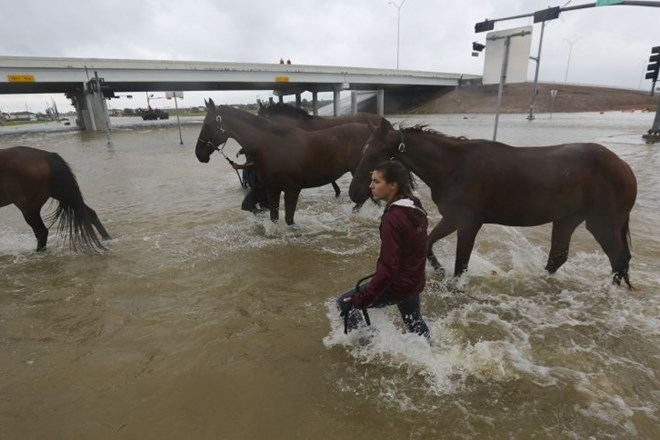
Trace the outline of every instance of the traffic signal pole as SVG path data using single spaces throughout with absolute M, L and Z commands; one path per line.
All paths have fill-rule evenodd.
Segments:
M 538 79 L 540 67 L 541 55 L 545 24 L 547 22 L 543 21 L 542 24 L 537 55 L 536 57 L 529 57 L 536 62 L 533 90 L 532 91 L 530 100 L 529 113 L 527 118 L 531 122 L 534 118 L 535 105 L 536 99 L 538 95 Z
M 530 122 L 534 119 L 535 103 L 538 92 L 538 77 L 539 73 L 544 29 L 546 21 L 552 20 L 558 18 L 561 12 L 597 7 L 598 6 L 635 6 L 660 7 L 660 1 L 599 0 L 594 3 L 583 4 L 579 5 L 564 7 L 551 7 L 531 13 L 524 14 L 491 20 L 487 19 L 481 22 L 475 24 L 475 33 L 478 33 L 493 30 L 495 22 L 530 17 L 534 17 L 534 23 L 542 23 L 537 57 L 529 57 L 537 63 L 536 64 L 534 83 L 530 102 L 529 113 L 527 118 Z M 656 113 L 656 120 L 652 129 L 656 131 L 660 137 L 660 121 L 658 117 L 660 110 L 660 105 Z M 653 95 L 657 79 L 658 65 L 655 65 L 656 72 L 651 93 Z M 646 78 L 651 79 L 648 72 Z M 653 63 L 653 54 L 650 60 Z M 651 64 L 648 69 L 651 70 Z M 660 57 L 660 53 L 656 56 Z
M 653 97 L 660 71 L 660 46 L 656 46 L 651 49 L 651 54 L 647 68 L 645 79 L 649 79 L 652 80 L 651 95 Z M 641 136 L 649 142 L 656 142 L 660 141 L 660 97 L 656 108 L 656 112 L 654 122 L 652 128 L 648 130 L 647 134 Z

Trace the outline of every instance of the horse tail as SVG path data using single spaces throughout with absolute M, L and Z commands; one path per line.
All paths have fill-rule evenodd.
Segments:
M 631 258 L 631 254 L 632 244 L 631 235 L 629 225 L 629 216 L 621 229 L 621 239 L 623 243 L 623 252 L 620 257 L 621 261 L 623 267 L 615 275 L 615 282 L 619 283 L 621 278 L 625 281 L 631 291 L 636 289 L 630 284 L 628 269 L 629 271 L 629 262 Z
M 628 250 L 628 251 L 632 250 L 632 243 L 631 234 L 629 226 L 629 216 L 622 228 L 621 232 L 622 236 L 622 241 L 624 242 L 625 246 Z
M 90 210 L 85 203 L 76 178 L 67 162 L 62 157 L 55 153 L 47 153 L 46 160 L 49 166 L 51 175 L 51 197 L 59 202 L 57 209 L 49 217 L 50 226 L 57 223 L 58 232 L 66 237 L 72 250 L 93 253 L 107 249 L 102 245 L 94 229 L 91 219 Z

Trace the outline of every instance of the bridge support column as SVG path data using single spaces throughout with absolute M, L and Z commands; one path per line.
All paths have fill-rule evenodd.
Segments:
M 86 86 L 84 90 L 77 93 L 71 97 L 71 100 L 76 112 L 76 125 L 85 131 L 107 131 L 110 127 L 107 103 L 101 92 L 91 85 L 91 80 Z
M 340 90 L 336 89 L 333 92 L 333 114 L 335 117 L 340 115 Z
M 384 116 L 384 89 L 378 89 L 376 92 L 376 100 L 377 114 L 380 116 Z
M 96 129 L 93 118 L 90 117 L 90 112 L 89 110 L 90 104 L 87 99 L 87 94 L 83 91 L 75 93 L 77 94 L 70 96 L 71 101 L 76 113 L 76 125 L 83 130 L 95 131 Z
M 314 116 L 318 116 L 318 92 L 314 91 L 312 93 L 312 100 L 313 114 Z
M 297 109 L 302 107 L 301 92 L 300 94 L 299 92 L 295 94 L 295 101 Z
M 351 91 L 351 113 L 353 114 L 357 114 L 358 112 L 358 107 L 357 92 L 355 91 Z

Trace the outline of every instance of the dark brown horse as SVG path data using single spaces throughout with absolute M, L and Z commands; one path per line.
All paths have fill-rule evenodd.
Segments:
M 50 218 L 51 226 L 58 222 L 58 231 L 67 236 L 72 249 L 92 252 L 106 249 L 99 240 L 93 227 L 97 229 L 103 239 L 110 239 L 109 235 L 99 220 L 97 214 L 85 204 L 75 176 L 68 165 L 58 154 L 28 147 L 18 147 L 0 149 L 0 207 L 13 203 L 20 209 L 26 222 L 32 227 L 37 241 L 37 251 L 43 251 L 46 247 L 48 236 L 48 229 L 43 222 L 40 212 L 43 205 L 52 197 L 60 203 Z
M 355 170 L 360 160 L 361 152 L 370 133 L 367 124 L 352 123 L 315 131 L 307 131 L 293 127 L 275 123 L 242 110 L 223 105 L 216 107 L 211 99 L 207 103 L 208 110 L 196 146 L 195 152 L 198 160 L 205 163 L 209 161 L 210 156 L 227 137 L 232 137 L 241 145 L 245 153 L 253 157 L 258 176 L 267 189 L 271 218 L 274 222 L 279 216 L 280 195 L 284 191 L 285 205 L 285 219 L 287 224 L 293 224 L 295 210 L 301 189 L 321 186 L 331 183 L 347 172 Z
M 466 270 L 477 233 L 485 222 L 513 226 L 532 226 L 553 222 L 551 245 L 546 270 L 553 273 L 566 261 L 572 234 L 578 225 L 586 220 L 586 226 L 610 260 L 616 284 L 622 279 L 630 286 L 628 272 L 631 256 L 629 246 L 629 215 L 636 198 L 636 179 L 630 167 L 612 152 L 599 144 L 579 143 L 542 147 L 517 148 L 491 141 L 449 137 L 421 126 L 396 130 L 385 119 L 379 127 L 374 127 L 360 165 L 351 183 L 349 194 L 357 204 L 369 197 L 369 172 L 379 162 L 392 157 L 400 161 L 430 187 L 432 198 L 443 218 L 429 234 L 428 259 L 437 271 L 442 269 L 431 249 L 435 242 L 455 231 L 458 235 L 454 275 L 458 276 Z
M 305 110 L 288 104 L 280 103 L 276 103 L 265 105 L 259 102 L 259 109 L 257 115 L 265 118 L 277 123 L 296 127 L 304 130 L 311 131 L 329 128 L 344 124 L 353 122 L 364 123 L 380 124 L 381 116 L 362 112 L 354 114 L 335 117 L 322 117 L 311 115 Z M 336 183 L 332 182 L 336 196 L 340 196 L 340 190 Z M 349 171 L 353 172 L 354 168 Z
M 258 115 L 278 123 L 295 126 L 307 130 L 316 130 L 328 128 L 339 125 L 353 122 L 379 124 L 382 118 L 375 114 L 361 112 L 349 115 L 334 117 L 322 117 L 310 115 L 306 110 L 282 103 L 277 103 L 266 105 L 259 103 Z

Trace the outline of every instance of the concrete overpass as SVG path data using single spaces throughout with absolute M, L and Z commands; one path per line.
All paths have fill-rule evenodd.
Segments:
M 312 93 L 315 113 L 317 109 L 317 92 L 333 92 L 335 103 L 335 115 L 339 107 L 339 93 L 343 90 L 376 92 L 378 113 L 383 114 L 385 93 L 391 91 L 399 92 L 456 88 L 460 82 L 481 78 L 475 75 L 350 67 L 279 64 L 233 63 L 189 61 L 76 58 L 24 57 L 0 56 L 0 94 L 41 93 L 65 93 L 72 101 L 78 115 L 78 123 L 83 129 L 105 131 L 109 123 L 105 98 L 112 93 L 231 90 L 273 90 L 277 96 L 295 95 L 299 103 L 301 93 L 307 91 Z

